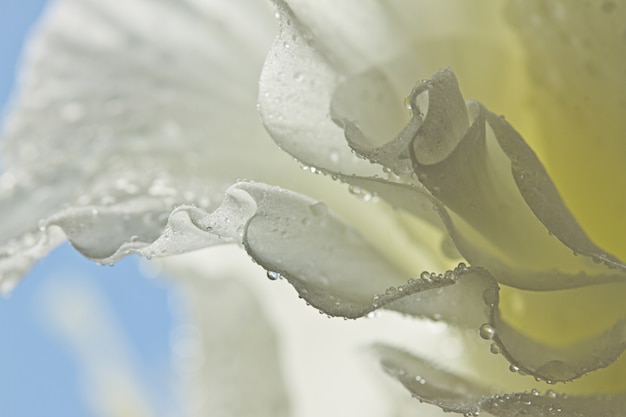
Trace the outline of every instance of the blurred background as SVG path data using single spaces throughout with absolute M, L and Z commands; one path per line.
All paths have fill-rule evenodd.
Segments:
M 118 384 L 121 392 L 100 392 L 104 397 L 125 395 L 134 396 L 131 402 L 143 398 L 164 415 L 175 415 L 174 404 L 170 334 L 175 319 L 172 313 L 173 293 L 167 280 L 159 278 L 135 257 L 127 258 L 112 267 L 100 266 L 83 258 L 67 243 L 37 264 L 8 297 L 0 298 L 0 416 L 20 417 L 35 416 L 102 416 L 106 406 L 99 408 L 94 392 L 111 390 L 106 375 L 101 378 L 104 369 L 110 373 L 109 380 L 121 378 L 112 371 L 126 372 L 127 384 Z M 46 6 L 46 0 L 0 0 L 0 103 L 2 120 L 9 104 L 21 53 L 31 27 Z M 85 357 L 85 343 L 92 343 L 101 349 L 91 357 Z M 102 363 L 93 367 L 93 359 Z M 140 386 L 142 392 L 132 392 Z

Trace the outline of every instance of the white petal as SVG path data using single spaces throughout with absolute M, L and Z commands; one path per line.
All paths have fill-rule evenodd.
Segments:
M 275 29 L 270 6 L 247 0 L 230 2 L 227 8 L 220 2 L 128 1 L 123 7 L 95 1 L 61 0 L 53 3 L 33 38 L 26 57 L 17 95 L 3 131 L 4 173 L 0 182 L 0 210 L 13 215 L 0 223 L 0 280 L 6 291 L 32 262 L 58 244 L 65 237 L 51 226 L 58 224 L 82 252 L 100 260 L 111 257 L 124 242 L 132 247 L 152 241 L 162 232 L 173 206 L 186 203 L 206 208 L 217 207 L 225 189 L 239 177 L 278 179 L 294 163 L 280 153 L 266 136 L 256 114 L 257 80 L 265 51 L 269 48 Z
M 227 417 L 240 417 L 253 416 L 274 417 L 290 415 L 289 402 L 280 364 L 280 356 L 278 338 L 265 313 L 249 289 L 233 276 L 213 277 L 193 274 L 188 271 L 181 277 L 186 312 L 184 321 L 179 324 L 178 357 L 183 379 L 182 391 L 190 416 L 217 415 Z
M 261 115 L 266 127 L 280 147 L 303 163 L 327 172 L 340 172 L 348 174 L 371 175 L 379 171 L 369 164 L 354 157 L 344 140 L 342 130 L 329 119 L 329 103 L 334 90 L 339 80 L 339 74 L 332 64 L 314 42 L 312 36 L 287 5 L 279 3 L 279 11 L 281 15 L 280 33 L 267 57 L 261 76 L 259 102 Z

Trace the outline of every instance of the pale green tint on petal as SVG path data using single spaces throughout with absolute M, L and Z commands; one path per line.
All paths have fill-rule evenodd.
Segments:
M 335 89 L 345 77 L 346 69 L 338 67 L 327 54 L 327 49 L 287 5 L 279 2 L 280 24 L 280 33 L 266 61 L 261 78 L 259 101 L 260 114 L 266 127 L 278 145 L 314 172 L 321 172 L 352 185 L 351 191 L 366 201 L 379 196 L 395 207 L 407 204 L 398 201 L 403 198 L 397 189 L 386 192 L 380 180 L 386 175 L 380 167 L 358 158 L 346 143 L 343 129 L 331 120 L 330 105 Z M 372 210 L 365 205 L 354 205 L 342 200 L 345 207 L 335 204 L 322 194 L 312 193 L 316 197 L 325 201 L 351 223 L 364 232 L 365 237 L 394 262 L 414 274 L 419 274 L 421 268 L 445 269 L 454 264 L 456 254 L 452 254 L 453 262 L 441 252 L 441 242 L 445 239 L 438 224 L 434 229 L 424 228 L 410 250 L 404 243 L 399 244 L 405 231 L 399 230 L 396 219 L 399 215 L 390 210 Z M 367 214 L 362 221 L 354 221 L 353 217 L 357 214 L 352 208 Z M 420 211 L 429 213 L 427 222 L 437 217 L 429 203 L 430 208 Z M 377 223 L 386 221 L 388 225 L 381 229 Z M 394 219 L 395 225 L 389 223 L 388 219 Z M 418 257 L 418 262 L 411 260 Z
M 359 121 L 348 120 L 344 122 L 348 142 L 360 154 L 404 176 L 410 162 L 422 182 L 441 205 L 439 211 L 461 254 L 473 264 L 485 267 L 502 283 L 522 288 L 543 290 L 587 285 L 621 279 L 623 272 L 607 268 L 625 268 L 618 260 L 596 247 L 585 235 L 566 208 L 537 158 L 508 123 L 492 114 L 476 103 L 467 103 L 467 113 L 454 74 L 449 69 L 437 72 L 431 80 L 421 82 L 415 87 L 408 100 L 413 116 L 396 138 L 376 147 L 369 138 L 371 133 L 357 128 Z M 359 95 L 359 88 L 342 88 L 337 94 Z M 351 99 L 339 96 L 336 100 L 345 102 Z M 597 266 L 590 258 L 606 264 Z M 574 251 L 588 257 L 575 256 Z
M 621 355 L 626 346 L 625 331 L 626 316 L 622 311 L 621 320 L 604 330 L 604 322 L 590 330 L 582 328 L 578 336 L 582 339 L 560 346 L 551 346 L 531 337 L 507 323 L 500 310 L 499 291 L 497 283 L 488 272 L 479 268 L 467 268 L 461 265 L 453 271 L 449 271 L 442 275 L 433 274 L 424 274 L 420 279 L 387 291 L 374 299 L 372 307 L 389 309 L 417 317 L 443 321 L 462 328 L 474 329 L 485 339 L 490 340 L 496 350 L 500 353 L 512 364 L 514 369 L 542 380 L 551 382 L 570 381 L 597 369 L 609 366 Z M 623 284 L 614 284 L 608 291 L 623 293 Z M 540 318 L 538 323 L 530 321 L 526 323 L 528 328 L 544 326 Z
M 180 321 L 174 331 L 175 336 L 173 350 L 179 367 L 181 380 L 180 393 L 186 406 L 187 416 L 200 417 L 212 415 L 227 417 L 278 417 L 291 415 L 285 382 L 282 375 L 278 338 L 265 313 L 249 289 L 234 276 L 201 276 L 187 271 L 180 278 L 182 285 L 180 298 L 184 303 L 177 311 Z
M 468 113 L 453 110 L 466 108 L 451 70 L 441 70 L 432 79 L 418 84 L 408 100 L 414 116 L 395 140 L 381 146 L 368 148 L 367 132 L 362 132 L 353 124 L 346 131 L 348 140 L 359 153 L 375 162 L 393 164 L 387 168 L 398 170 L 398 155 L 408 154 L 420 180 L 432 194 L 432 202 L 461 253 L 475 265 L 485 266 L 499 282 L 533 290 L 551 290 L 593 285 L 605 282 L 620 282 L 624 276 L 624 265 L 598 248 L 588 239 L 567 210 L 540 163 L 518 134 L 501 118 L 495 116 L 476 103 L 468 103 Z M 592 369 L 607 366 L 621 354 L 623 347 L 620 335 L 625 313 L 618 303 L 597 320 L 581 321 L 575 338 L 552 348 L 533 341 L 501 320 L 499 312 L 494 316 L 497 340 L 507 358 L 525 371 L 546 380 L 571 380 Z M 539 317 L 525 325 L 524 333 L 533 333 L 533 329 L 544 327 Z M 546 302 L 561 300 L 561 293 L 547 294 Z M 446 141 L 427 141 L 433 136 Z M 467 113 L 472 117 L 472 124 L 467 121 Z M 437 124 L 427 123 L 431 117 Z
M 460 267 L 443 275 L 427 274 L 417 280 L 407 281 L 407 276 L 392 267 L 359 235 L 336 217 L 324 204 L 286 190 L 255 183 L 239 183 L 229 189 L 228 196 L 221 207 L 203 217 L 195 214 L 194 226 L 211 234 L 217 234 L 222 240 L 241 241 L 254 260 L 269 271 L 268 276 L 274 280 L 284 276 L 306 301 L 328 315 L 356 318 L 382 307 L 418 317 L 444 321 L 464 328 L 477 329 L 485 322 L 493 328 L 491 336 L 504 356 L 519 369 L 538 378 L 551 381 L 567 381 L 612 363 L 624 350 L 623 326 L 621 322 L 609 330 L 595 329 L 599 332 L 580 342 L 563 347 L 551 347 L 529 338 L 502 320 L 498 304 L 498 285 L 485 270 Z
M 260 102 L 264 122 L 277 143 L 305 163 L 378 195 L 396 207 L 421 217 L 436 228 L 446 228 L 461 254 L 473 263 L 488 268 L 498 281 L 519 287 L 546 291 L 616 281 L 623 279 L 623 265 L 613 257 L 597 248 L 585 235 L 570 214 L 534 154 L 510 125 L 476 103 L 464 103 L 452 70 L 444 70 L 415 87 L 408 101 L 414 117 L 402 126 L 406 116 L 385 117 L 400 108 L 390 75 L 394 73 L 388 63 L 359 74 L 344 76 L 341 69 L 334 68 L 326 50 L 286 6 L 281 5 L 281 35 L 273 48 L 263 72 Z M 621 343 L 606 346 L 602 339 L 620 331 L 610 327 L 624 317 L 620 311 L 578 334 L 582 339 L 568 350 L 544 345 L 511 328 L 501 320 L 499 311 L 493 308 L 484 319 L 503 332 L 496 339 L 507 358 L 523 371 L 548 380 L 570 380 L 613 361 L 622 351 Z M 352 148 L 370 161 L 386 166 L 388 178 L 356 176 L 352 166 L 345 164 L 324 145 L 317 147 L 319 140 L 331 146 L 341 143 L 331 125 L 326 123 L 327 112 L 344 132 Z M 324 62 L 324 72 L 310 71 L 304 79 L 324 85 L 323 89 L 305 89 L 288 102 L 294 106 L 280 106 L 286 94 L 275 94 L 274 87 L 290 91 L 287 87 L 302 81 L 297 71 L 310 69 L 314 63 Z M 395 292 L 421 293 L 410 286 L 390 289 L 395 301 Z M 294 73 L 279 70 L 280 59 L 286 59 Z M 307 105 L 315 102 L 317 116 L 308 119 Z M 428 190 L 406 171 L 409 166 L 417 170 L 417 178 Z M 368 308 L 354 304 L 354 313 L 363 314 Z M 370 119 L 377 115 L 386 120 L 381 126 Z M 371 304 L 384 304 L 390 299 L 380 298 Z M 480 305 L 461 308 L 465 314 Z M 509 343 L 518 345 L 520 349 L 506 349 Z M 400 196 L 399 190 L 414 198 Z M 575 256 L 574 251 L 587 256 Z
M 538 160 L 513 129 L 474 103 L 466 110 L 457 84 L 441 74 L 435 80 L 421 83 L 413 90 L 411 102 L 413 117 L 402 129 L 403 116 L 391 118 L 385 115 L 398 111 L 399 105 L 388 107 L 398 95 L 391 86 L 395 67 L 388 63 L 380 66 L 380 70 L 353 76 L 332 65 L 323 38 L 319 41 L 289 8 L 281 2 L 281 32 L 265 64 L 261 82 L 260 107 L 264 123 L 279 145 L 304 163 L 353 184 L 358 179 L 350 175 L 381 176 L 369 165 L 346 158 L 345 142 L 338 136 L 342 127 L 355 151 L 377 163 L 389 163 L 385 169 L 405 172 L 409 161 L 421 164 L 417 172 L 434 196 L 449 209 L 448 228 L 463 256 L 474 264 L 486 267 L 502 282 L 517 287 L 543 290 L 578 286 L 621 279 L 622 274 L 597 265 L 587 257 L 575 257 L 573 250 L 615 267 L 621 265 L 615 258 L 603 252 L 589 241 L 564 206 Z M 379 136 L 386 133 L 388 142 L 397 134 L 413 142 L 406 151 L 402 151 L 404 140 L 393 142 L 384 152 L 380 149 L 367 153 L 362 150 L 386 139 Z M 462 148 L 473 148 L 474 159 L 466 164 Z M 380 109 L 379 118 L 386 121 L 382 125 L 375 123 L 376 109 Z M 401 177 L 400 182 L 416 183 Z M 329 112 L 336 124 L 330 123 Z M 310 20 L 311 14 L 301 13 Z M 367 81 L 374 85 L 368 90 Z
M 573 417 L 622 417 L 626 401 L 625 396 L 569 396 L 557 394 L 550 390 L 543 392 L 536 390 L 521 393 L 493 394 L 492 390 L 477 382 L 458 376 L 454 372 L 440 369 L 433 366 L 428 361 L 388 346 L 378 346 L 376 349 L 381 358 L 381 363 L 386 372 L 405 386 L 417 399 L 440 406 L 444 410 L 463 414 L 467 416 L 478 415 L 482 412 L 498 417 L 515 417 L 525 415 L 536 417 L 560 416 Z
M 536 141 L 541 143 L 543 157 L 548 171 L 562 194 L 564 200 L 588 234 L 606 249 L 622 258 L 626 257 L 624 238 L 626 231 L 626 193 L 622 192 L 626 178 L 626 142 L 625 138 L 626 126 L 626 84 L 623 79 L 626 69 L 626 2 L 621 0 L 593 1 L 521 1 L 508 2 L 507 7 L 509 19 L 517 30 L 527 54 L 527 69 L 532 77 L 533 87 L 529 94 L 530 114 L 534 114 L 537 124 Z

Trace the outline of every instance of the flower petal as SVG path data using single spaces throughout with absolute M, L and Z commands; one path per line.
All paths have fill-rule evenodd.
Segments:
M 322 203 L 286 190 L 255 183 L 241 183 L 230 189 L 229 196 L 224 205 L 224 213 L 246 212 L 241 218 L 225 222 L 229 225 L 228 236 L 240 235 L 244 246 L 252 258 L 272 274 L 274 278 L 285 277 L 309 303 L 330 315 L 355 318 L 366 314 L 374 295 L 385 291 L 387 287 L 404 283 L 407 279 L 405 274 L 390 264 L 366 241 L 357 232 L 342 221 Z M 201 227 L 218 230 L 224 223 L 220 209 L 202 220 Z
M 490 389 L 478 383 L 434 367 L 427 361 L 391 347 L 379 345 L 376 350 L 381 357 L 381 363 L 387 373 L 399 380 L 417 399 L 440 406 L 447 411 L 461 413 L 467 416 L 478 415 L 483 411 L 497 417 L 512 417 L 522 415 L 545 417 L 557 415 L 574 417 L 621 416 L 626 405 L 626 399 L 623 395 L 586 397 L 559 395 L 550 390 L 543 395 L 536 390 L 529 392 L 493 395 Z
M 531 375 L 538 379 L 552 382 L 573 380 L 594 370 L 608 366 L 616 360 L 626 348 L 626 339 L 623 335 L 626 324 L 626 316 L 608 329 L 594 332 L 592 336 L 565 346 L 552 346 L 533 339 L 524 332 L 512 327 L 502 316 L 499 303 L 498 284 L 488 272 L 479 268 L 466 268 L 462 265 L 444 275 L 426 274 L 423 278 L 427 281 L 407 284 L 375 298 L 374 307 L 381 307 L 422 318 L 441 320 L 463 328 L 480 329 L 481 338 L 492 340 L 495 351 L 499 352 L 513 365 L 511 369 Z M 610 291 L 623 292 L 623 284 L 612 284 Z M 527 325 L 532 328 L 532 322 Z
M 500 282 L 520 288 L 546 290 L 622 280 L 626 267 L 618 260 L 600 249 L 589 240 L 564 205 L 537 158 L 512 128 L 477 104 L 469 104 L 467 110 L 452 71 L 440 71 L 432 80 L 421 83 L 413 90 L 410 103 L 414 117 L 402 128 L 403 117 L 388 117 L 398 111 L 393 78 L 384 74 L 394 73 L 389 62 L 359 75 L 347 74 L 331 62 L 326 52 L 324 34 L 318 39 L 301 20 L 288 6 L 280 3 L 279 8 L 282 14 L 281 33 L 266 62 L 261 81 L 260 109 L 266 126 L 279 145 L 304 163 L 352 184 L 380 175 L 372 170 L 357 168 L 344 151 L 338 128 L 342 127 L 352 150 L 401 176 L 400 181 L 419 188 L 420 184 L 410 177 L 408 170 L 417 164 L 418 176 L 441 204 L 427 215 L 431 220 L 436 209 L 461 254 L 472 263 L 488 268 Z M 623 270 L 612 270 L 595 264 L 591 259 Z M 328 120 L 328 109 L 337 125 L 333 126 Z M 472 155 L 473 161 L 466 164 L 465 154 Z M 578 258 L 571 251 L 586 255 Z M 385 120 L 381 125 L 373 120 Z M 379 135 L 394 133 L 386 138 Z M 441 222 L 428 222 L 440 226 Z
M 622 0 L 597 2 L 556 1 L 548 5 L 540 1 L 514 1 L 507 4 L 508 17 L 523 43 L 527 56 L 527 68 L 533 81 L 527 101 L 532 104 L 528 113 L 534 116 L 537 122 L 536 136 L 541 148 L 541 158 L 569 208 L 587 233 L 603 247 L 621 258 L 626 258 L 623 234 L 626 228 L 626 193 L 616 192 L 615 185 L 626 183 L 626 169 L 622 158 L 626 151 L 624 136 L 626 122 L 623 116 L 626 91 L 623 75 L 626 70 L 626 47 L 623 22 L 626 17 L 626 3 Z M 600 206 L 602 215 L 597 215 Z
M 0 223 L 0 282 L 6 292 L 32 263 L 65 238 L 53 226 L 57 224 L 83 253 L 95 259 L 112 259 L 120 246 L 144 246 L 161 234 L 174 205 L 194 204 L 207 210 L 218 206 L 226 188 L 241 176 L 272 181 L 297 167 L 275 147 L 263 131 L 255 109 L 258 78 L 263 57 L 274 36 L 274 23 L 270 6 L 245 0 L 231 2 L 227 7 L 220 2 L 157 2 L 132 0 L 122 8 L 95 1 L 60 0 L 52 3 L 42 24 L 34 35 L 26 58 L 19 91 L 3 130 L 4 172 L 0 181 L 0 208 L 13 215 Z M 266 164 L 256 164 L 259 157 L 265 158 Z
M 333 92 L 339 80 L 337 71 L 318 47 L 312 43 L 313 39 L 307 29 L 286 4 L 279 2 L 278 9 L 281 15 L 280 32 L 266 59 L 260 81 L 259 108 L 265 126 L 280 147 L 306 165 L 313 166 L 324 172 L 342 172 L 347 174 L 364 175 L 369 176 L 380 170 L 355 157 L 343 139 L 343 131 L 328 118 L 328 106 Z
M 621 280 L 626 267 L 620 261 L 600 249 L 589 240 L 562 202 L 557 191 L 534 154 L 519 135 L 502 119 L 490 113 L 475 103 L 469 103 L 467 113 L 452 70 L 443 70 L 414 88 L 409 99 L 413 112 L 413 118 L 396 138 L 381 146 L 369 146 L 365 139 L 369 132 L 363 132 L 353 124 L 345 122 L 348 141 L 358 153 L 401 174 L 406 174 L 410 159 L 421 183 L 425 185 L 448 214 L 442 218 L 462 255 L 474 264 L 486 267 L 500 282 L 520 288 L 545 290 Z M 586 256 L 577 258 L 573 252 Z M 594 265 L 602 261 L 606 266 Z M 548 235 L 548 231 L 560 240 Z M 468 113 L 473 121 L 468 122 Z
M 278 338 L 265 313 L 249 289 L 234 277 L 216 277 L 198 276 L 187 271 L 181 278 L 183 285 L 181 297 L 185 300 L 183 318 L 178 333 L 181 338 L 175 341 L 180 346 L 178 358 L 182 369 L 183 384 L 181 388 L 190 416 L 218 415 L 228 417 L 263 416 L 269 417 L 290 415 L 286 388 L 281 371 Z

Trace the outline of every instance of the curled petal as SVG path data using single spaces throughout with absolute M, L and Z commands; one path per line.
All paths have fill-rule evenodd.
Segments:
M 318 40 L 310 30 L 311 23 L 304 24 L 299 16 L 311 17 L 303 12 L 297 15 L 286 5 L 280 2 L 281 32 L 265 64 L 261 82 L 260 108 L 265 125 L 277 143 L 303 163 L 382 196 L 385 174 L 372 169 L 381 164 L 389 175 L 386 181 L 393 189 L 400 182 L 416 193 L 433 197 L 432 209 L 411 211 L 439 229 L 444 228 L 455 243 L 459 253 L 473 264 L 485 267 L 502 283 L 515 287 L 542 291 L 591 285 L 623 280 L 626 267 L 621 261 L 597 247 L 585 234 L 569 212 L 536 156 L 510 125 L 475 102 L 464 103 L 456 78 L 450 69 L 440 71 L 414 88 L 407 102 L 414 115 L 407 121 L 402 117 L 387 117 L 398 112 L 396 87 L 391 76 L 399 71 L 388 68 L 399 62 L 412 64 L 399 58 L 356 74 L 349 73 L 336 66 L 326 54 L 324 39 Z M 345 142 L 339 136 L 341 129 L 351 150 L 375 163 L 368 165 L 350 160 Z M 397 197 L 389 203 L 406 210 L 406 201 L 400 204 Z
M 306 27 L 294 14 L 287 4 L 279 1 L 278 8 L 281 15 L 280 32 L 265 62 L 260 81 L 259 106 L 262 119 L 272 137 L 280 147 L 306 165 L 315 167 L 323 172 L 339 172 L 347 174 L 369 176 L 381 170 L 368 163 L 355 157 L 343 139 L 343 132 L 328 116 L 328 108 L 333 92 L 340 80 L 341 73 L 336 69 L 330 59 L 315 42 L 313 36 Z
M 535 155 L 508 123 L 473 102 L 464 103 L 452 70 L 445 69 L 415 87 L 408 100 L 414 116 L 394 139 L 382 145 L 372 146 L 366 142 L 367 132 L 362 132 L 353 122 L 345 121 L 347 138 L 353 149 L 374 162 L 384 164 L 390 169 L 405 175 L 409 162 L 401 162 L 410 159 L 419 180 L 433 196 L 443 221 L 462 255 L 473 264 L 484 266 L 502 283 L 524 289 L 543 290 L 582 286 L 621 280 L 626 270 L 623 263 L 600 249 L 587 237 L 563 203 L 557 191 Z M 345 89 L 344 94 L 355 93 Z

